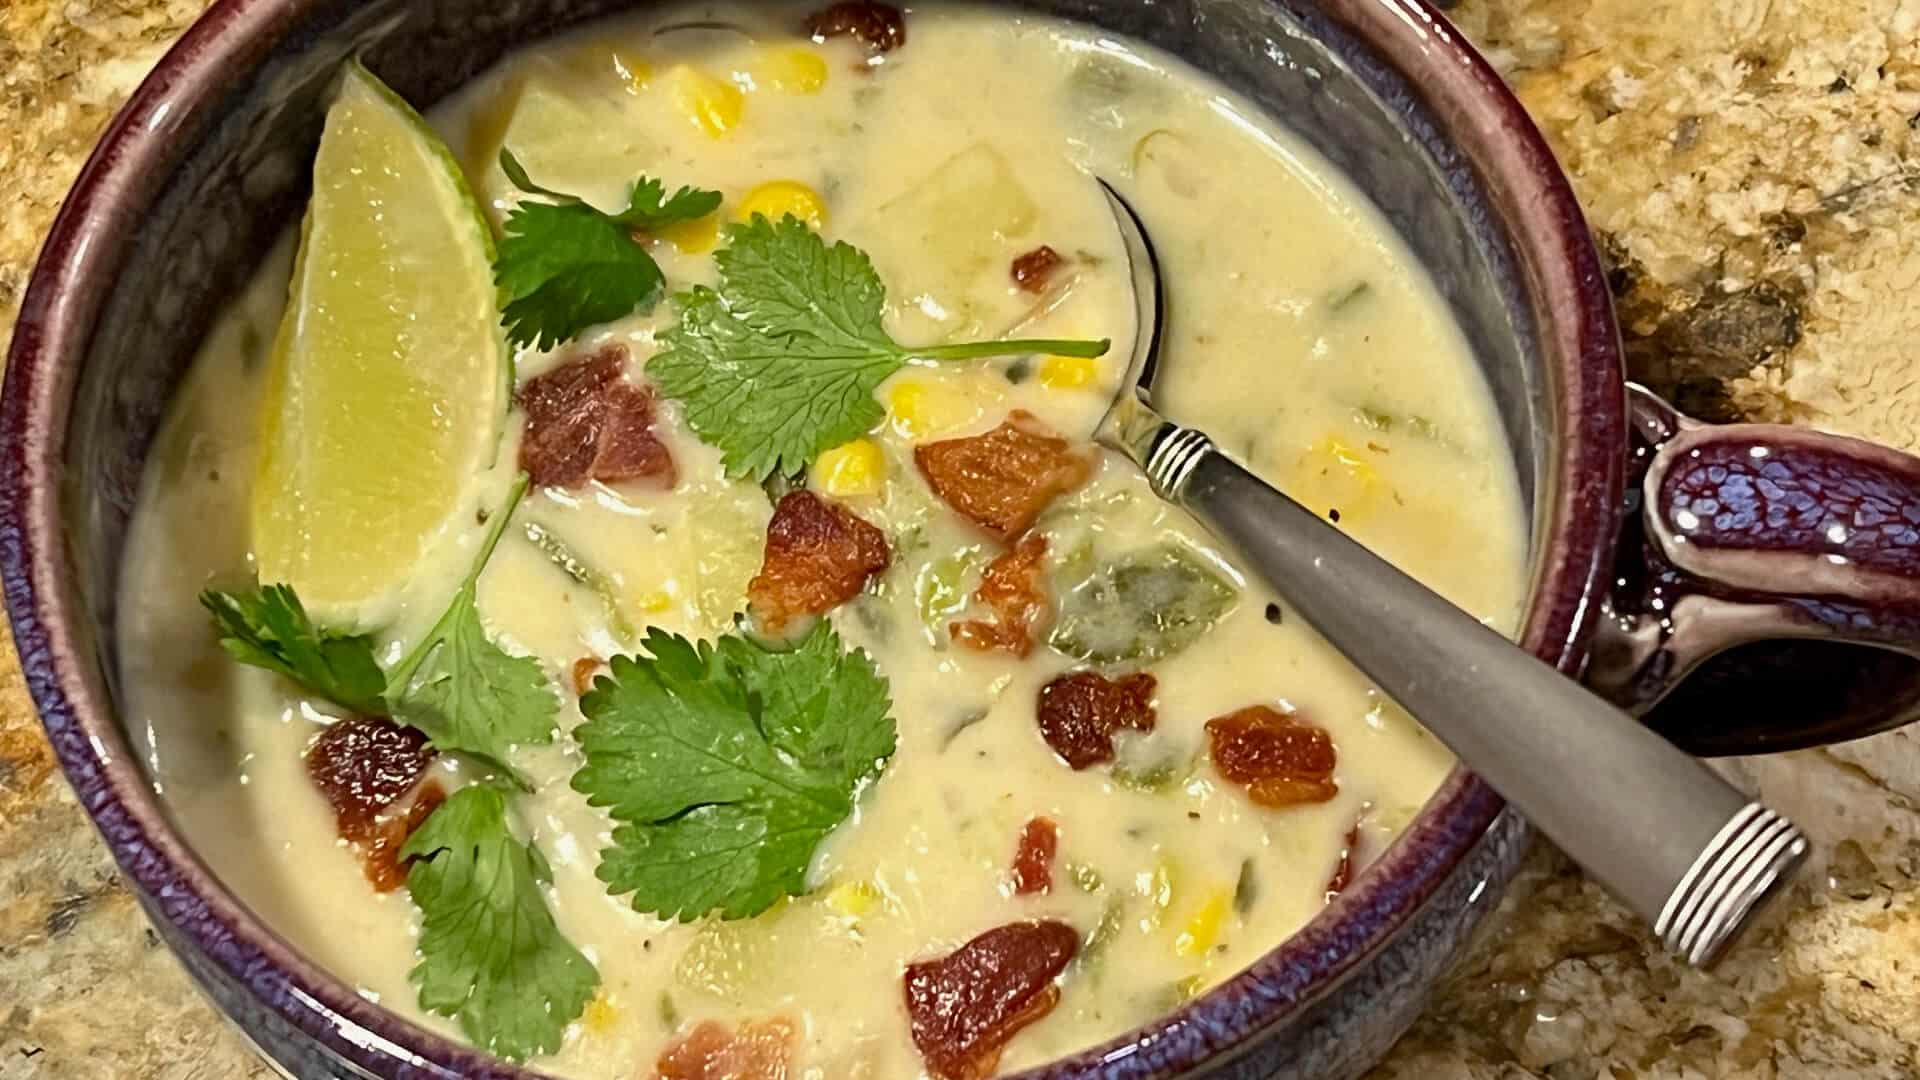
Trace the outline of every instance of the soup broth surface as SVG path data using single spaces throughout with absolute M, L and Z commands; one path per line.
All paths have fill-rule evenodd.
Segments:
M 1049 357 L 908 366 L 881 388 L 879 490 L 836 498 L 888 536 L 892 561 L 862 596 L 828 615 L 847 644 L 867 650 L 890 685 L 898 752 L 814 858 L 809 892 L 751 920 L 675 923 L 637 912 L 594 877 L 612 822 L 568 785 L 581 753 L 564 732 L 581 719 L 569 674 L 578 659 L 634 652 L 633 626 L 707 637 L 730 629 L 760 560 L 771 504 L 759 484 L 729 478 L 669 401 L 661 425 L 679 472 L 671 492 L 597 485 L 531 494 L 480 581 L 479 609 L 496 639 L 545 665 L 564 699 L 561 738 L 513 758 L 537 790 L 515 802 L 520 826 L 553 866 L 550 900 L 562 930 L 599 968 L 601 992 L 544 1069 L 576 1077 L 648 1077 L 660 1052 L 702 1019 L 790 1018 L 799 1032 L 794 1075 L 834 1079 L 926 1076 L 902 1003 L 902 969 L 1011 921 L 1059 918 L 1083 936 L 1054 1010 L 1010 1041 L 998 1069 L 1031 1066 L 1120 1035 L 1246 967 L 1321 910 L 1342 861 L 1377 858 L 1451 769 L 1453 759 L 1188 518 L 1158 501 L 1124 460 L 1102 453 L 1092 479 L 1040 518 L 1054 587 L 1067 592 L 1088 563 L 1171 543 L 1234 586 L 1233 606 L 1194 646 L 1144 666 L 1157 679 L 1155 731 L 1124 735 L 1113 765 L 1071 770 L 1035 728 L 1040 687 L 1083 663 L 1042 644 L 1024 659 L 956 647 L 948 632 L 999 545 L 941 503 L 914 466 L 914 445 L 991 430 L 1018 408 L 1072 439 L 1085 439 L 1118 386 L 1134 327 L 1124 253 L 1094 176 L 1113 180 L 1150 225 L 1172 296 L 1159 404 L 1290 493 L 1502 632 L 1516 628 L 1527 558 L 1517 483 L 1487 390 L 1432 284 L 1366 201 L 1298 140 L 1235 94 L 1154 48 L 1081 25 L 960 5 L 910 11 L 907 44 L 873 62 L 855 42 L 800 37 L 801 8 L 668 7 L 524 49 L 431 113 L 497 224 L 518 197 L 493 161 L 504 140 L 539 182 L 612 207 L 636 173 L 722 191 L 724 220 L 761 184 L 792 180 L 820 196 L 824 235 L 865 249 L 888 286 L 888 330 L 907 343 L 1017 336 L 1113 338 L 1106 357 L 1082 364 Z M 332 714 L 280 678 L 227 660 L 194 598 L 206 585 L 249 579 L 248 507 L 264 361 L 286 302 L 290 242 L 209 335 L 155 449 L 129 551 L 119 632 L 124 682 L 157 788 L 214 871 L 288 940 L 374 1000 L 437 1030 L 458 1031 L 418 1007 L 410 981 L 420 918 L 406 891 L 374 892 L 301 759 Z M 1338 796 L 1278 811 L 1256 805 L 1208 761 L 1205 722 L 1254 704 L 1294 712 L 1333 736 Z M 461 521 L 376 630 L 390 663 L 440 615 L 474 552 L 478 531 Z M 628 346 L 635 381 L 674 312 L 665 304 L 550 352 L 519 356 L 522 381 L 613 341 Z M 1056 822 L 1060 843 L 1049 892 L 1016 895 L 1009 869 L 1023 824 L 1039 816 Z M 710 235 L 653 245 L 673 286 L 714 280 Z M 556 566 L 524 526 L 558 537 L 615 584 L 613 607 Z M 1009 264 L 1044 243 L 1064 262 L 1039 295 L 1014 285 Z M 521 419 L 513 414 L 494 472 L 475 481 L 474 507 L 495 504 L 514 468 Z

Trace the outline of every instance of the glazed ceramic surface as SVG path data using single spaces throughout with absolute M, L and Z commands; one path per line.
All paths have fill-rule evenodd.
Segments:
M 234 901 L 172 831 L 120 726 L 109 633 L 127 523 L 150 440 L 199 335 L 298 209 L 332 74 L 353 54 L 417 103 L 430 104 L 524 40 L 624 6 L 589 0 L 324 2 L 320 0 L 226 0 L 184 39 L 117 119 L 57 223 L 20 317 L 0 421 L 0 559 L 26 674 L 67 772 L 166 936 L 205 987 L 268 1054 L 297 1076 L 527 1076 L 394 1018 L 305 961 Z M 1576 667 L 1617 531 L 1625 433 L 1618 346 L 1599 269 L 1577 210 L 1545 147 L 1497 78 L 1432 11 L 1416 2 L 1073 2 L 1034 6 L 1134 35 L 1184 57 L 1283 119 L 1366 192 L 1433 275 L 1492 385 L 1533 524 L 1533 598 L 1522 642 L 1567 671 Z M 1523 848 L 1524 828 L 1479 781 L 1457 770 L 1400 842 L 1325 913 L 1252 967 L 1163 1021 L 1025 1077 L 1353 1076 L 1372 1063 L 1411 1020 L 1427 989 L 1496 898 Z

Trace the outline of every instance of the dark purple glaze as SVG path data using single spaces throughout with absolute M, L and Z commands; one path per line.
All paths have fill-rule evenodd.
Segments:
M 1640 387 L 1634 387 L 1633 491 L 1641 511 L 1629 519 L 1607 621 L 1596 640 L 1586 680 L 1690 751 L 1705 755 L 1765 752 L 1859 737 L 1906 722 L 1920 710 L 1920 459 L 1861 441 L 1793 427 L 1751 424 L 1712 426 L 1693 421 Z
M 261 1048 L 297 1076 L 530 1077 L 378 1009 L 297 953 L 234 898 L 175 834 L 128 744 L 116 706 L 111 632 L 121 544 L 149 441 L 195 341 L 299 206 L 327 85 L 342 58 L 357 54 L 415 104 L 429 105 L 511 45 L 627 5 L 617 0 L 220 0 L 161 62 L 112 124 L 62 209 L 25 296 L 0 405 L 0 571 L 27 679 L 67 775 L 166 938 L 198 980 Z M 1486 370 L 1534 516 L 1533 599 L 1522 642 L 1565 671 L 1578 667 L 1620 518 L 1625 430 L 1619 346 L 1602 274 L 1579 210 L 1546 145 L 1497 75 L 1421 0 L 1033 0 L 1028 6 L 1094 21 L 1178 52 L 1282 117 L 1365 189 L 1429 270 Z M 1527 830 L 1473 775 L 1457 769 L 1399 841 L 1304 930 L 1228 982 L 1151 1027 L 1022 1076 L 1028 1078 L 1173 1076 L 1344 1078 L 1363 1072 L 1412 1020 L 1427 990 L 1492 905 L 1523 853 Z
M 1689 429 L 1663 445 L 1647 479 L 1649 509 L 1663 553 L 1676 568 L 1735 587 L 1766 590 L 1796 576 L 1803 591 L 1882 603 L 1920 604 L 1920 460 L 1865 443 L 1802 429 L 1755 425 Z

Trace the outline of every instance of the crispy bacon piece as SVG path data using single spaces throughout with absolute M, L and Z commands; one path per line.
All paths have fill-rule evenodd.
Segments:
M 794 617 L 820 614 L 858 595 L 871 575 L 885 569 L 891 557 L 884 533 L 840 505 L 803 489 L 787 493 L 779 502 L 769 523 L 762 568 L 747 586 L 752 613 L 766 629 L 777 633 Z
M 1157 680 L 1150 674 L 1136 673 L 1112 681 L 1094 671 L 1076 671 L 1057 677 L 1042 688 L 1038 702 L 1038 725 L 1047 744 L 1076 771 L 1115 759 L 1114 736 L 1122 727 L 1150 733 L 1157 719 L 1152 703 Z
M 1356 869 L 1356 863 L 1359 857 L 1359 848 L 1362 837 L 1361 830 L 1362 818 L 1356 818 L 1345 836 L 1340 859 L 1325 888 L 1325 900 L 1329 903 L 1350 885 Z
M 747 1021 L 734 1030 L 718 1020 L 703 1021 L 661 1053 L 656 1062 L 656 1080 L 786 1080 L 796 1035 L 794 1025 L 786 1018 L 777 1017 L 762 1021 Z
M 988 565 L 973 599 L 993 609 L 995 620 L 964 620 L 951 623 L 949 629 L 955 642 L 978 651 L 1005 651 L 1023 659 L 1031 651 L 1035 637 L 1052 618 L 1052 607 L 1045 588 L 1044 561 L 1048 545 L 1044 536 L 1029 533 L 1012 549 L 999 555 Z
M 352 717 L 333 722 L 321 732 L 305 755 L 308 772 L 332 805 L 343 834 L 363 831 L 381 814 L 414 786 L 436 755 L 424 734 L 384 717 Z
M 908 965 L 903 983 L 912 1037 L 931 1073 L 942 1080 L 980 1080 L 992 1073 L 1006 1044 L 1019 1030 L 1045 1016 L 1056 1005 L 1061 991 L 1053 981 L 1071 960 L 1080 942 L 1077 932 L 1065 923 L 1050 920 L 1012 923 L 982 933 L 946 957 Z
M 1258 704 L 1208 721 L 1205 726 L 1210 740 L 1212 758 L 1216 769 L 1225 779 L 1247 787 L 1249 796 L 1258 805 L 1274 808 L 1329 801 L 1338 793 L 1338 786 L 1332 777 L 1338 759 L 1332 739 L 1322 728 Z
M 1004 542 L 1024 533 L 1051 500 L 1084 484 L 1092 473 L 1092 456 L 1075 449 L 1025 410 L 1014 410 L 1003 424 L 985 434 L 923 444 L 915 448 L 915 462 L 934 492 L 955 509 Z
M 589 692 L 598 673 L 605 664 L 599 657 L 590 655 L 578 659 L 572 664 L 571 673 L 577 696 L 584 696 Z
M 1042 245 L 1015 258 L 1010 267 L 1011 276 L 1017 287 L 1029 293 L 1039 293 L 1044 291 L 1054 274 L 1065 261 L 1051 246 Z
M 304 757 L 308 773 L 334 809 L 338 833 L 360 853 L 366 878 L 380 891 L 391 891 L 406 880 L 398 852 L 414 829 L 446 798 L 439 784 L 420 780 L 437 754 L 421 733 L 382 717 L 353 717 L 333 722 L 319 735 Z
M 361 845 L 365 874 L 378 892 L 393 891 L 406 881 L 407 865 L 401 860 L 400 852 L 410 837 L 447 798 L 446 792 L 438 782 L 426 781 L 413 793 L 404 810 L 390 813 L 380 820 L 371 839 Z
M 1016 895 L 1027 895 L 1049 892 L 1051 884 L 1051 873 L 1058 846 L 1058 828 L 1050 818 L 1036 817 L 1027 822 L 1020 835 L 1013 864 L 1012 874 Z
M 528 416 L 519 461 L 535 485 L 568 488 L 582 486 L 590 480 L 612 483 L 644 480 L 670 490 L 677 478 L 670 452 L 654 431 L 655 401 L 653 393 L 622 378 L 628 352 L 623 345 L 612 344 L 528 381 L 517 395 Z
M 822 42 L 837 36 L 851 36 L 862 43 L 870 53 L 877 55 L 889 52 L 905 44 L 907 35 L 902 11 L 892 5 L 871 0 L 842 0 L 810 15 L 805 24 L 806 31 L 814 40 Z

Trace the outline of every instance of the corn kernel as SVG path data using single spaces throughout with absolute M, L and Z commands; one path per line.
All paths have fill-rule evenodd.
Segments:
M 819 92 L 827 82 L 829 69 L 826 60 L 811 49 L 796 46 L 770 49 L 753 65 L 751 71 L 756 83 L 782 92 L 794 94 L 811 94 Z
M 862 437 L 822 452 L 813 462 L 813 474 L 826 494 L 839 496 L 877 495 L 884 487 L 886 467 L 881 449 L 874 440 Z
M 654 231 L 652 235 L 671 243 L 683 254 L 700 254 L 712 250 L 717 243 L 721 221 L 719 213 L 711 213 L 699 218 L 676 222 Z
M 645 594 L 640 597 L 638 602 L 640 607 L 647 612 L 656 614 L 667 611 L 672 603 L 672 596 L 666 591 L 656 590 Z
M 761 184 L 750 190 L 740 201 L 735 211 L 735 218 L 741 222 L 749 221 L 756 213 L 764 216 L 770 221 L 777 222 L 787 215 L 791 215 L 816 230 L 824 229 L 827 219 L 827 213 L 823 200 L 813 189 L 797 181 L 779 180 Z
M 1042 384 L 1052 389 L 1075 389 L 1089 387 L 1094 381 L 1098 372 L 1097 358 L 1048 355 L 1041 362 L 1037 377 Z
M 636 94 L 647 87 L 651 81 L 653 73 L 650 63 L 635 53 L 624 49 L 615 49 L 612 53 L 612 65 L 617 79 L 628 92 Z
M 1329 437 L 1324 439 L 1321 448 L 1323 453 L 1351 471 L 1371 477 L 1373 473 L 1371 465 L 1355 450 L 1337 438 Z
M 1378 472 L 1364 454 L 1335 437 L 1329 436 L 1317 441 L 1297 462 L 1296 481 L 1289 489 L 1289 494 L 1320 515 L 1330 517 L 1336 512 L 1344 518 L 1355 518 L 1375 503 L 1382 489 L 1382 482 Z
M 959 428 L 977 419 L 980 413 L 979 406 L 964 392 L 951 386 L 917 380 L 898 382 L 889 392 L 887 398 L 892 427 L 903 438 L 917 439 Z
M 915 437 L 923 433 L 930 426 L 927 415 L 928 388 L 922 383 L 909 382 L 896 385 L 888 394 L 888 410 L 895 428 L 901 434 L 908 437 Z
M 614 1030 L 619 1016 L 619 1009 L 608 1000 L 604 993 L 594 997 L 587 1006 L 582 1016 L 583 1025 L 588 1030 L 596 1034 L 607 1034 Z
M 1176 956 L 1189 957 L 1205 954 L 1217 942 L 1220 930 L 1231 903 L 1232 889 L 1222 888 L 1211 892 L 1198 909 L 1188 920 L 1174 942 Z
M 857 880 L 838 885 L 829 892 L 826 899 L 829 907 L 837 913 L 850 918 L 860 918 L 870 913 L 882 897 L 878 888 L 865 880 Z
M 744 106 L 744 95 L 737 86 L 685 65 L 678 65 L 670 71 L 672 101 L 676 109 L 696 128 L 712 138 L 719 138 L 740 124 Z

